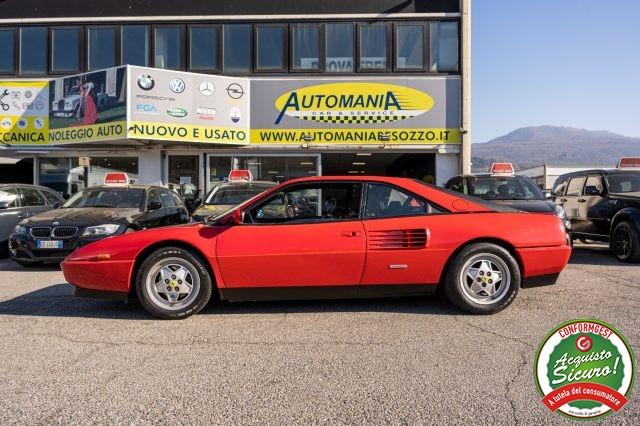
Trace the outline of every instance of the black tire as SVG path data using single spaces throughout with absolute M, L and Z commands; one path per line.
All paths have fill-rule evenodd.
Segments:
M 619 261 L 627 263 L 636 263 L 640 262 L 640 236 L 637 228 L 632 222 L 624 221 L 616 225 L 612 233 L 609 247 Z
M 213 288 L 212 279 L 204 262 L 198 255 L 188 250 L 177 247 L 165 247 L 152 252 L 141 264 L 136 275 L 136 291 L 138 298 L 143 306 L 151 315 L 164 319 L 183 319 L 200 311 L 206 306 L 212 295 Z M 193 296 L 189 295 L 183 299 L 192 298 L 186 305 L 177 309 L 168 308 L 170 302 L 166 301 L 167 307 L 162 306 L 156 293 L 149 293 L 154 291 L 147 283 L 147 278 L 154 268 L 166 259 L 177 259 L 190 265 L 200 280 Z M 175 303 L 181 303 L 180 299 Z
M 449 300 L 457 307 L 471 314 L 491 314 L 499 312 L 507 307 L 515 299 L 521 284 L 521 272 L 517 262 L 508 250 L 500 246 L 489 243 L 476 243 L 463 248 L 449 264 L 444 281 L 445 292 Z M 506 288 L 497 287 L 495 292 L 501 296 L 492 303 L 489 297 L 481 303 L 473 300 L 468 294 L 472 292 L 472 289 L 463 290 L 463 283 L 469 283 L 465 271 L 470 263 L 480 262 L 484 259 L 489 259 L 509 273 L 509 280 Z M 461 277 L 464 272 L 464 282 Z M 502 280 L 503 285 L 508 281 Z M 483 287 L 488 284 L 482 283 Z M 491 279 L 488 283 L 492 284 Z

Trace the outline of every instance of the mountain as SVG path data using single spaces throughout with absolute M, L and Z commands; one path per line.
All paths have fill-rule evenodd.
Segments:
M 640 138 L 629 137 L 605 131 L 592 131 L 568 127 L 545 126 L 521 128 L 499 137 L 485 143 L 477 143 L 472 145 L 472 159 L 474 171 L 487 171 L 493 162 L 511 162 L 519 169 L 545 164 L 568 165 L 593 165 L 614 166 L 622 156 L 640 156 Z

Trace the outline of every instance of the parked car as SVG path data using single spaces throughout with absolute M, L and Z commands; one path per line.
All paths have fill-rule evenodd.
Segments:
M 572 253 L 564 227 L 555 215 L 533 215 L 409 179 L 365 176 L 337 177 L 326 176 L 289 180 L 209 221 L 122 235 L 82 247 L 67 257 L 61 266 L 67 281 L 76 286 L 75 295 L 126 299 L 135 293 L 147 311 L 161 318 L 183 318 L 202 310 L 214 292 L 223 300 L 297 299 L 432 294 L 440 284 L 452 302 L 469 313 L 481 314 L 498 313 L 512 302 L 521 286 L 554 284 Z M 300 194 L 316 203 L 316 210 L 289 209 L 295 199 L 291 194 Z
M 599 241 L 609 243 L 612 251 L 619 260 L 625 262 L 640 262 L 640 159 L 636 162 L 622 159 L 618 168 L 613 170 L 597 169 L 571 173 L 560 176 L 556 181 L 552 190 L 552 194 L 557 203 L 563 206 L 571 223 L 571 239 Z M 639 167 L 629 167 L 625 164 L 637 165 Z
M 52 112 L 55 117 L 69 117 L 76 116 L 79 114 L 82 101 L 82 96 L 80 86 L 73 86 L 69 91 L 65 97 L 51 103 L 51 108 Z M 117 102 L 117 98 L 104 92 L 100 92 L 95 95 L 96 108 L 101 111 L 116 104 Z
M 218 185 L 209 192 L 205 198 L 204 202 L 193 212 L 192 217 L 195 221 L 202 221 L 209 217 L 215 217 L 229 210 L 239 204 L 259 194 L 276 185 L 276 182 L 246 180 L 236 181 L 232 180 Z
M 491 168 L 491 172 L 478 174 L 457 176 L 451 179 L 445 184 L 445 188 L 458 192 L 528 212 L 535 213 L 555 214 L 561 219 L 568 229 L 571 225 L 563 207 L 551 201 L 546 196 L 530 177 L 515 174 L 513 166 L 509 163 L 494 163 Z
M 59 194 L 45 187 L 23 184 L 0 184 L 0 253 L 8 254 L 8 240 L 16 225 L 22 220 L 35 215 L 58 207 L 63 204 L 64 200 Z
M 10 238 L 9 245 L 12 259 L 23 266 L 40 264 L 44 262 L 59 262 L 80 246 L 108 237 L 138 230 L 169 225 L 187 223 L 189 218 L 186 208 L 175 193 L 163 187 L 140 185 L 126 185 L 124 186 L 103 186 L 87 188 L 75 194 L 58 209 L 50 211 L 31 217 L 19 223 Z

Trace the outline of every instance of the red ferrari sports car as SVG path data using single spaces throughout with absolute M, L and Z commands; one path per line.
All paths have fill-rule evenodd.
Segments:
M 405 178 L 375 177 L 334 177 L 324 176 L 287 181 L 204 223 L 152 229 L 108 238 L 80 248 L 67 257 L 62 266 L 66 279 L 76 287 L 75 295 L 127 299 L 135 293 L 147 311 L 161 318 L 184 318 L 201 310 L 214 294 L 223 300 L 236 301 L 252 300 L 363 297 L 431 294 L 440 284 L 453 304 L 470 313 L 489 314 L 502 310 L 513 301 L 520 287 L 553 284 L 569 259 L 571 249 L 562 221 L 553 215 L 526 213 Z

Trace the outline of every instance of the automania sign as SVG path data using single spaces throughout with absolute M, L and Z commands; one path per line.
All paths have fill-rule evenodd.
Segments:
M 294 117 L 301 120 L 308 120 L 327 123 L 342 123 L 371 124 L 403 120 L 421 115 L 433 108 L 435 100 L 429 95 L 416 89 L 392 84 L 360 82 L 342 82 L 304 87 L 287 92 L 276 99 L 275 106 L 279 112 L 275 122 L 276 126 L 283 120 L 284 116 Z

